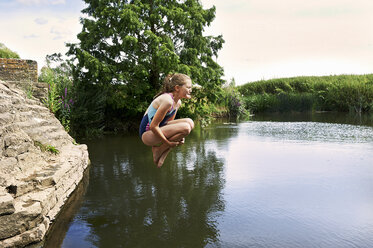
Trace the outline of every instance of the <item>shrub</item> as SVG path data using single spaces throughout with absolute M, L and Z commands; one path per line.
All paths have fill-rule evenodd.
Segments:
M 74 95 L 75 91 L 74 84 L 72 79 L 71 66 L 68 62 L 63 60 L 61 54 L 53 54 L 46 57 L 47 62 L 47 66 L 43 67 L 39 76 L 39 81 L 44 82 L 48 84 L 48 95 L 46 99 L 44 99 L 44 103 L 50 110 L 58 118 L 65 129 L 68 133 L 70 130 L 70 123 L 72 106 L 74 105 Z
M 2 43 L 0 43 L 0 58 L 14 58 L 19 59 L 20 57 L 17 53 L 13 51 L 8 48 Z
M 248 114 L 244 100 L 241 94 L 237 89 L 235 86 L 235 82 L 233 78 L 230 83 L 224 87 L 223 88 L 223 94 L 219 104 L 223 105 L 226 109 L 227 115 L 230 119 L 235 119 L 243 117 L 246 117 Z
M 302 111 L 315 110 L 364 112 L 373 111 L 373 74 L 367 75 L 348 75 L 315 77 L 301 77 L 277 79 L 262 81 L 252 82 L 237 88 L 244 96 L 247 108 L 254 112 L 273 111 Z

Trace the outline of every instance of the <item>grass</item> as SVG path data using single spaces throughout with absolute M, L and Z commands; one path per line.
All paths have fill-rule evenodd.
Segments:
M 264 80 L 245 84 L 236 88 L 243 96 L 246 108 L 253 112 L 274 112 L 297 111 L 308 111 L 315 110 L 320 111 L 363 112 L 373 112 L 373 74 L 365 75 L 348 75 L 313 77 L 299 77 Z
M 38 147 L 39 147 L 42 152 L 46 152 L 47 151 L 52 153 L 56 155 L 59 154 L 59 150 L 53 146 L 49 145 L 42 144 L 42 143 L 38 141 L 34 141 L 34 145 Z

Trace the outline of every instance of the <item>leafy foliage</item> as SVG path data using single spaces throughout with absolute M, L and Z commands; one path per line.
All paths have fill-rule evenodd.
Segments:
M 41 69 L 41 73 L 39 76 L 39 81 L 48 83 L 49 88 L 48 93 L 48 97 L 44 102 L 60 121 L 61 123 L 68 132 L 74 136 L 96 136 L 101 134 L 104 127 L 104 117 L 105 93 L 100 85 L 91 85 L 90 87 L 78 81 L 74 81 L 72 71 L 74 67 L 71 60 L 64 59 L 61 54 L 54 54 L 46 56 L 47 65 Z
M 286 78 L 255 82 L 246 84 L 238 87 L 238 89 L 244 96 L 247 107 L 253 112 L 274 111 L 307 111 L 311 110 L 342 111 L 364 112 L 373 111 L 373 73 L 366 75 L 348 75 L 315 77 L 304 77 Z
M 34 145 L 38 147 L 39 147 L 42 152 L 46 152 L 47 151 L 56 155 L 59 154 L 59 150 L 55 147 L 51 145 L 42 144 L 40 141 L 34 141 Z
M 73 75 L 85 91 L 95 87 L 105 94 L 105 99 L 103 113 L 106 120 L 118 119 L 135 119 L 145 111 L 151 101 L 162 85 L 162 80 L 168 73 L 175 72 L 185 73 L 191 76 L 192 80 L 201 86 L 200 90 L 195 90 L 193 104 L 185 104 L 186 108 L 179 113 L 201 115 L 206 113 L 203 106 L 210 102 L 215 102 L 222 94 L 221 90 L 223 70 L 215 61 L 224 41 L 222 36 L 203 36 L 204 27 L 210 25 L 215 16 L 215 8 L 203 9 L 198 0 L 175 1 L 145 0 L 120 1 L 114 0 L 99 1 L 85 0 L 88 7 L 81 11 L 89 16 L 80 20 L 83 26 L 82 31 L 78 34 L 79 44 L 69 44 L 69 54 L 74 60 Z
M 66 130 L 66 131 L 70 131 L 70 118 L 71 108 L 74 103 L 73 96 L 74 89 L 73 88 L 73 80 L 71 74 L 71 67 L 68 61 L 64 60 L 63 59 L 61 54 L 54 54 L 46 56 L 47 65 L 41 69 L 41 73 L 39 76 L 39 81 L 44 82 L 48 84 L 48 97 L 44 101 L 44 103 L 50 110 L 60 121 Z
M 0 58 L 14 58 L 19 59 L 20 57 L 17 53 L 13 51 L 8 48 L 2 43 L 0 43 Z
M 250 114 L 248 112 L 246 109 L 245 103 L 241 94 L 237 89 L 234 78 L 232 78 L 230 83 L 228 84 L 223 86 L 223 95 L 222 100 L 220 103 L 220 105 L 226 108 L 226 112 L 225 116 L 226 116 L 230 119 L 234 119 L 246 117 Z
M 74 90 L 75 102 L 71 114 L 71 127 L 73 131 L 73 136 L 82 137 L 93 137 L 102 135 L 103 131 L 105 127 L 105 118 L 104 111 L 106 99 L 106 94 L 103 88 L 97 85 L 92 85 L 88 86 L 80 82 L 76 82 L 74 85 L 75 92 Z

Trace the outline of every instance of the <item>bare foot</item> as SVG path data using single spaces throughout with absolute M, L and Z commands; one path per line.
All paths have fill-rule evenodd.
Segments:
M 162 145 L 158 147 L 159 146 L 154 146 L 152 147 L 153 157 L 153 162 L 157 165 L 159 160 L 164 152 L 168 149 L 168 146 L 164 144 L 162 144 Z
M 168 154 L 171 150 L 171 148 L 168 148 L 168 149 L 164 151 L 164 152 L 160 157 L 158 161 L 157 166 L 159 168 L 162 166 Z
M 156 164 L 158 164 L 159 159 L 162 154 L 159 152 L 159 147 L 154 147 L 153 145 L 152 149 L 153 157 L 153 162 Z
M 168 148 L 165 150 L 164 151 L 159 158 L 157 163 L 156 163 L 158 168 L 160 168 L 163 164 L 168 154 L 171 150 L 171 148 Z M 180 140 L 178 145 L 180 145 L 184 144 L 185 139 L 183 138 L 184 139 Z

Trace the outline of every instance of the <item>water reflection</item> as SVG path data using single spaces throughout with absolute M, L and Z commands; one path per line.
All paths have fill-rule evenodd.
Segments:
M 373 197 L 373 159 L 371 155 L 373 151 L 373 127 L 317 122 L 297 122 L 252 121 L 239 124 L 239 132 L 237 137 L 230 141 L 226 158 L 226 182 L 224 193 L 226 203 L 224 213 L 219 219 L 220 238 L 218 244 L 210 247 L 269 247 L 273 248 L 338 247 L 373 247 Z
M 186 144 L 174 150 L 168 157 L 162 169 L 156 169 L 152 162 L 150 149 L 144 146 L 137 136 L 109 137 L 88 143 L 91 160 L 89 186 L 82 205 L 67 232 L 62 247 L 270 247 L 368 247 L 373 247 L 373 185 L 372 181 L 373 175 L 373 127 L 349 123 L 339 124 L 329 123 L 326 119 L 335 120 L 336 115 L 324 115 L 322 120 L 311 116 L 302 119 L 296 114 L 289 119 L 280 121 L 285 115 L 275 115 L 270 119 L 233 123 L 221 120 L 206 128 L 197 127 L 188 138 Z
M 206 142 L 196 142 L 181 147 L 170 154 L 163 168 L 159 170 L 152 164 L 150 151 L 134 135 L 125 137 L 112 137 L 88 144 L 92 163 L 90 177 L 90 184 L 85 199 L 85 203 L 77 215 L 73 224 L 86 231 L 85 245 L 100 247 L 204 247 L 207 243 L 216 242 L 219 234 L 216 225 L 216 218 L 224 209 L 224 202 L 221 196 L 221 190 L 224 186 L 223 167 L 223 161 L 216 156 L 216 152 L 204 144 L 209 141 L 203 137 Z M 62 247 L 78 247 L 79 241 L 68 235 Z M 202 139 L 203 133 L 195 133 L 195 140 Z
M 82 180 L 77 187 L 73 193 L 69 198 L 63 207 L 58 215 L 58 217 L 52 224 L 48 232 L 44 241 L 39 244 L 34 245 L 29 247 L 36 247 L 53 248 L 60 247 L 63 241 L 71 223 L 76 213 L 82 205 L 83 197 L 86 192 L 88 186 L 89 178 L 89 171 L 90 165 L 84 173 Z

